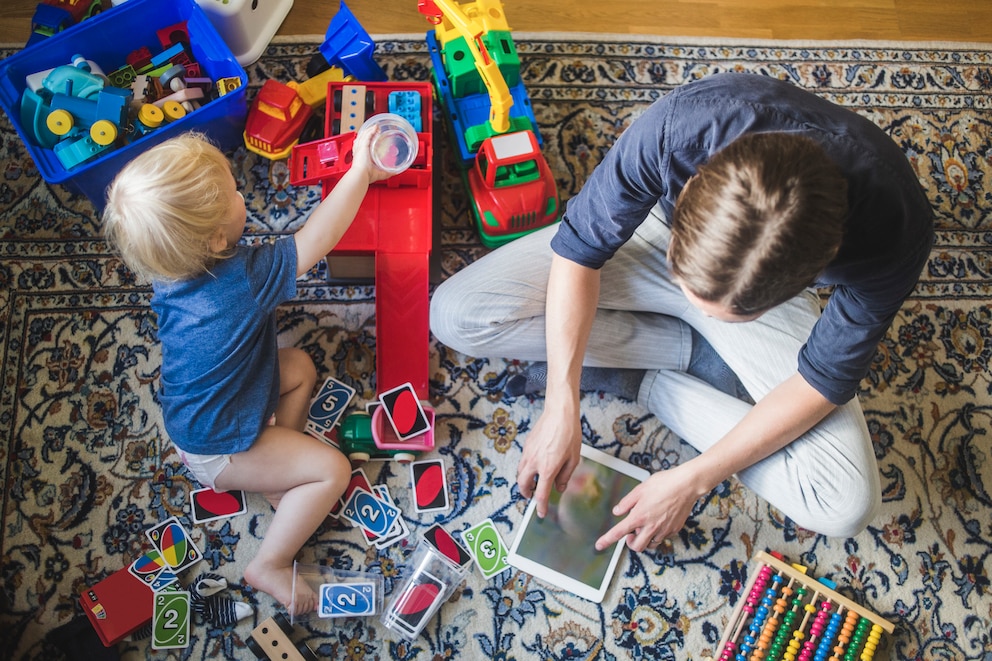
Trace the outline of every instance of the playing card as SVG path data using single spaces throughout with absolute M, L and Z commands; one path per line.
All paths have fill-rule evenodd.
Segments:
M 447 586 L 444 582 L 426 571 L 421 571 L 413 576 L 402 592 L 391 606 L 385 617 L 385 621 L 388 626 L 396 625 L 414 636 L 421 630 L 428 617 L 432 615 Z
M 158 549 L 151 549 L 128 565 L 128 571 L 153 591 L 160 591 L 170 584 L 178 580 L 178 576 L 166 563 Z
M 330 433 L 346 410 L 347 406 L 355 394 L 355 389 L 348 385 L 329 376 L 325 381 L 310 405 L 305 430 L 308 433 L 324 441 L 336 446 L 337 444 Z
M 329 514 L 335 517 L 339 517 L 341 510 L 356 488 L 360 488 L 373 493 L 373 488 L 363 469 L 359 467 L 352 470 L 349 483 L 343 493 L 338 502 Z
M 488 518 L 462 532 L 461 535 L 473 559 L 485 578 L 489 578 L 501 572 L 508 567 L 507 556 L 508 550 L 495 527 L 494 522 Z
M 190 610 L 190 595 L 187 591 L 171 591 L 158 592 L 154 597 L 152 624 L 152 648 L 157 650 L 183 648 L 189 646 Z
M 430 428 L 430 424 L 426 414 L 411 384 L 407 383 L 380 394 L 378 399 L 382 403 L 386 416 L 398 439 L 402 441 L 427 432 Z
M 376 548 L 381 549 L 385 548 L 409 536 L 410 530 L 401 514 L 397 518 L 389 532 L 384 536 L 375 541 Z M 392 505 L 397 505 L 390 496 L 387 485 L 376 485 L 373 489 L 373 493 L 385 501 Z
M 442 459 L 430 459 L 413 462 L 410 465 L 412 486 L 414 491 L 414 503 L 416 511 L 420 513 L 447 510 L 449 506 L 445 466 Z
M 319 593 L 318 616 L 324 618 L 374 615 L 376 601 L 375 582 L 352 582 L 349 583 L 321 584 Z
M 394 506 L 382 500 L 364 489 L 356 488 L 341 512 L 341 516 L 353 522 L 374 535 L 373 541 L 383 536 L 389 531 L 399 514 L 399 510 Z
M 160 552 L 163 560 L 174 572 L 178 573 L 201 559 L 202 555 L 177 517 L 173 516 L 146 531 L 146 535 L 154 548 Z
M 247 512 L 245 492 L 237 490 L 222 492 L 217 492 L 209 488 L 202 488 L 191 492 L 191 511 L 193 523 L 203 523 L 240 514 Z
M 432 546 L 440 554 L 457 566 L 462 567 L 472 562 L 472 557 L 454 538 L 450 533 L 439 524 L 435 524 L 422 533 L 424 541 Z

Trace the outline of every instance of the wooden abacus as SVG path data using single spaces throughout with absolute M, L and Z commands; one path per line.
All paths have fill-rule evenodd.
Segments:
M 814 579 L 806 575 L 804 569 L 781 560 L 760 550 L 754 558 L 759 564 L 736 607 L 719 646 L 720 653 L 715 661 L 873 661 L 883 632 L 891 634 L 895 626 L 869 610 L 837 593 L 827 582 Z

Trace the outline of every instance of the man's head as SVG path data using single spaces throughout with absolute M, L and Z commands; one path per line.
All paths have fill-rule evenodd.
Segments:
M 815 140 L 787 133 L 759 133 L 742 136 L 713 156 L 684 187 L 674 209 L 668 257 L 672 271 L 687 292 L 738 317 L 752 318 L 793 297 L 810 284 L 836 255 L 842 239 L 847 211 L 847 181 Z

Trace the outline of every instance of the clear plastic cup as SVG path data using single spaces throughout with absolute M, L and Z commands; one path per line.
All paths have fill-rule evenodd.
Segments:
M 373 126 L 378 127 L 378 132 L 371 145 L 371 156 L 375 165 L 379 168 L 394 175 L 403 172 L 411 166 L 418 153 L 418 143 L 417 134 L 410 122 L 401 116 L 391 113 L 379 113 L 366 120 L 362 127 Z

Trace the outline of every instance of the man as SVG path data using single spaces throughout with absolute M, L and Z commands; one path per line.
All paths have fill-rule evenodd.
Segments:
M 933 241 L 931 208 L 901 148 L 868 120 L 787 83 L 763 76 L 730 72 L 687 84 L 657 101 L 625 131 L 566 209 L 561 224 L 507 244 L 450 278 L 435 292 L 430 315 L 437 339 L 465 354 L 548 362 L 535 381 L 546 381 L 545 409 L 526 439 L 517 477 L 522 494 L 536 498 L 539 516 L 545 514 L 551 487 L 564 490 L 579 460 L 580 439 L 579 382 L 601 379 L 606 367 L 611 390 L 635 398 L 702 454 L 683 464 L 652 476 L 615 505 L 614 514 L 625 517 L 595 543 L 601 549 L 623 538 L 639 552 L 678 532 L 696 501 L 732 474 L 800 525 L 830 536 L 852 536 L 867 526 L 880 502 L 879 477 L 868 430 L 855 393 L 878 343 L 917 281 Z M 822 315 L 814 287 L 834 287 Z

